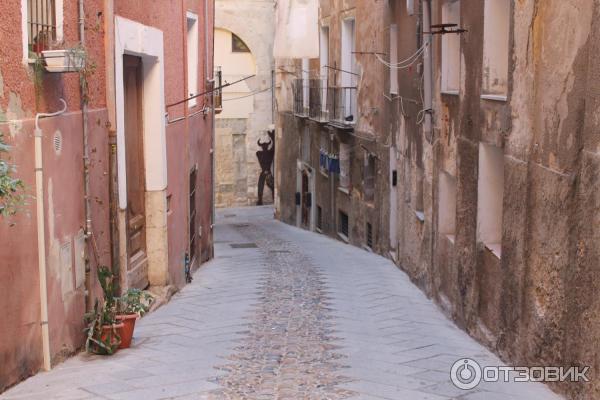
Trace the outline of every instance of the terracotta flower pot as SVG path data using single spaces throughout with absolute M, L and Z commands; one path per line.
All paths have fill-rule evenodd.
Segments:
M 122 323 L 111 325 L 106 325 L 102 326 L 102 333 L 100 338 L 102 342 L 106 343 L 110 343 L 111 347 L 116 346 L 119 341 L 120 332 L 125 324 Z
M 131 344 L 132 339 L 135 325 L 138 315 L 136 314 L 126 314 L 124 315 L 117 315 L 117 320 L 120 321 L 122 326 L 119 330 L 119 334 L 121 337 L 121 343 L 118 348 L 122 349 L 129 348 Z

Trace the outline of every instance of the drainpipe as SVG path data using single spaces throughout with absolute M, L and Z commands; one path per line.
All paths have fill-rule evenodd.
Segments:
M 432 92 L 433 88 L 432 69 L 432 54 L 433 52 L 431 28 L 431 0 L 427 0 L 423 2 L 423 40 L 427 46 L 425 50 L 424 65 L 424 111 L 425 109 L 424 132 L 427 139 L 431 138 L 432 126 L 432 116 L 433 112 L 432 107 Z
M 211 116 L 211 147 L 210 151 L 211 157 L 211 196 L 212 200 L 211 211 L 211 231 L 214 227 L 216 218 L 215 215 L 215 170 L 216 166 L 215 153 L 215 123 L 216 121 L 214 109 L 214 86 L 215 80 L 213 71 L 209 72 L 211 66 L 209 62 L 209 35 L 208 0 L 204 0 L 205 43 L 205 72 L 207 83 L 212 83 L 211 100 L 210 108 Z M 214 27 L 214 13 L 213 16 L 212 26 Z
M 48 307 L 47 284 L 46 261 L 45 220 L 43 177 L 43 164 L 42 141 L 43 133 L 39 126 L 39 119 L 41 118 L 57 116 L 64 113 L 68 107 L 66 103 L 62 98 L 60 100 L 64 107 L 60 111 L 53 113 L 37 113 L 35 119 L 34 145 L 35 159 L 36 197 L 37 220 L 38 257 L 39 279 L 39 290 L 41 309 L 41 330 L 42 336 L 43 368 L 48 372 L 51 368 L 51 363 L 50 344 L 48 322 Z
M 116 114 L 115 73 L 114 4 L 114 0 L 104 0 L 104 35 L 105 75 L 106 101 L 108 117 L 108 136 L 109 174 L 110 180 L 109 184 L 110 214 L 110 258 L 112 265 L 112 269 L 119 278 L 119 293 L 122 293 L 123 288 L 123 284 L 120 261 L 119 244 L 119 225 L 118 221 L 119 217 L 118 210 L 116 144 Z
M 89 158 L 88 105 L 84 85 L 80 83 L 80 93 L 82 112 L 83 152 L 84 195 L 85 224 L 84 233 L 87 244 L 86 249 L 91 245 L 92 226 L 91 216 L 89 172 L 90 162 Z M 85 261 L 86 281 L 86 309 L 90 310 L 92 305 L 91 302 L 91 285 L 90 262 L 89 251 L 86 251 Z M 80 44 L 85 48 L 85 23 L 84 0 L 78 0 L 79 12 L 79 32 Z

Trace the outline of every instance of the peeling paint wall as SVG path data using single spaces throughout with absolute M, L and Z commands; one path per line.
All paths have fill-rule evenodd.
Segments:
M 64 98 L 68 106 L 67 112 L 59 117 L 41 119 L 44 184 L 45 227 L 50 343 L 53 366 L 80 349 L 84 342 L 82 317 L 86 309 L 84 255 L 90 258 L 90 302 L 103 295 L 95 277 L 97 265 L 112 265 L 111 256 L 109 138 L 110 125 L 105 80 L 105 35 L 104 0 L 85 0 L 86 47 L 90 68 L 88 79 L 88 119 L 90 166 L 90 193 L 93 237 L 87 242 L 83 237 L 84 218 L 83 135 L 79 75 L 75 73 L 59 74 L 42 73 L 36 77 L 33 65 L 22 63 L 21 33 L 15 31 L 16 21 L 21 21 L 21 0 L 9 0 L 2 5 L 3 15 L 0 26 L 0 130 L 12 147 L 9 158 L 17 167 L 16 176 L 25 182 L 27 203 L 15 217 L 0 219 L 0 307 L 4 314 L 0 330 L 0 391 L 37 372 L 42 366 L 42 349 L 37 240 L 34 157 L 34 118 L 37 112 L 53 112 L 61 108 L 58 98 Z M 196 203 L 199 238 L 195 268 L 213 256 L 212 237 L 212 157 L 211 116 L 195 112 L 203 108 L 201 104 L 195 108 L 173 107 L 173 116 L 185 115 L 189 117 L 167 127 L 168 189 L 158 201 L 167 203 L 166 194 L 170 195 L 170 212 L 167 217 L 169 247 L 165 261 L 169 284 L 179 287 L 185 285 L 184 256 L 188 250 L 189 173 L 192 168 L 198 167 Z M 169 103 L 185 99 L 185 36 L 182 29 L 186 10 L 194 10 L 204 21 L 204 2 L 199 0 L 173 1 L 172 7 L 165 7 L 165 1 L 115 1 L 116 13 L 162 29 L 169 44 L 165 49 L 165 102 Z M 208 88 L 207 77 L 212 76 L 212 26 L 207 27 L 209 60 L 206 64 L 204 23 L 199 34 L 199 85 L 202 92 Z M 64 1 L 64 35 L 67 46 L 78 43 L 78 13 L 76 1 Z M 208 2 L 207 21 L 212 22 L 214 13 L 212 3 Z
M 0 307 L 5 313 L 0 329 L 0 391 L 39 370 L 42 362 L 37 236 L 34 166 L 34 117 L 37 112 L 53 112 L 60 108 L 59 98 L 64 98 L 68 105 L 67 113 L 60 117 L 40 120 L 40 126 L 43 132 L 44 206 L 46 215 L 47 273 L 50 341 L 52 362 L 56 363 L 82 346 L 82 316 L 85 310 L 85 297 L 81 265 L 81 236 L 84 219 L 82 143 L 82 126 L 78 74 L 35 74 L 33 65 L 22 62 L 22 44 L 20 30 L 14 27 L 21 27 L 21 0 L 11 0 L 3 4 L 3 17 L 0 23 L 0 98 L 0 129 L 12 147 L 9 157 L 17 167 L 16 176 L 22 179 L 26 186 L 27 203 L 16 216 L 0 220 L 0 294 Z M 97 246 L 97 256 L 91 259 L 92 275 L 98 264 L 110 264 L 108 218 L 106 205 L 108 201 L 107 168 L 107 116 L 104 90 L 102 17 L 92 10 L 102 10 L 102 0 L 87 0 L 86 5 L 86 37 L 88 41 L 88 58 L 97 68 L 89 77 L 89 120 L 91 168 L 91 187 L 93 231 Z M 64 36 L 67 47 L 78 43 L 77 2 L 64 2 Z M 101 290 L 95 283 L 91 288 L 91 295 L 97 295 Z

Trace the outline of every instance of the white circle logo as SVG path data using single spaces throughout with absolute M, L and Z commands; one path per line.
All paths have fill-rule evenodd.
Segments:
M 474 388 L 482 381 L 482 370 L 479 364 L 473 360 L 468 358 L 464 358 L 456 361 L 453 365 L 450 372 L 450 377 L 453 384 L 457 387 L 463 390 L 469 390 Z

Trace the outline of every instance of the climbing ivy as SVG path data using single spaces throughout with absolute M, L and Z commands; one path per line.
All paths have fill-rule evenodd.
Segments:
M 7 216 L 13 215 L 18 211 L 19 207 L 23 205 L 25 200 L 23 193 L 24 185 L 21 180 L 13 177 L 12 175 L 15 171 L 15 167 L 2 157 L 9 152 L 10 148 L 5 142 L 3 134 L 0 132 L 0 216 L 6 217 Z

